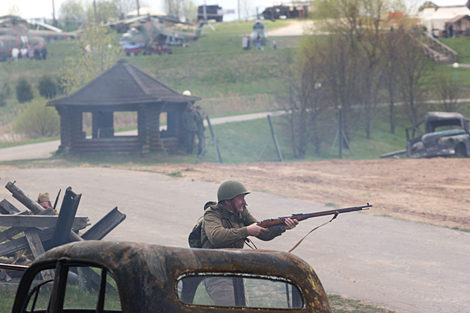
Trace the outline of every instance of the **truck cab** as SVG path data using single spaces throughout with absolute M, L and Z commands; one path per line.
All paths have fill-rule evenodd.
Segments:
M 11 313 L 80 313 L 103 312 L 117 313 L 122 312 L 144 313 L 152 312 L 330 312 L 328 301 L 321 283 L 314 271 L 306 262 L 292 254 L 278 251 L 222 249 L 218 250 L 181 248 L 130 242 L 108 241 L 85 241 L 67 244 L 50 250 L 43 254 L 26 269 L 19 283 Z M 232 304 L 226 305 L 210 296 L 207 290 L 208 283 L 215 280 L 227 281 L 233 288 L 224 296 L 234 299 Z
M 462 114 L 454 112 L 428 112 L 424 120 L 417 125 L 406 129 L 407 143 L 406 153 L 408 157 L 413 158 L 452 157 L 468 157 L 470 154 L 470 141 L 469 120 L 465 118 Z M 420 129 L 424 127 L 424 132 Z

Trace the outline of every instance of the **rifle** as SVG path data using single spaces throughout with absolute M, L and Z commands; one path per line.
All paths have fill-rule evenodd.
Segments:
M 285 219 L 288 218 L 294 219 L 300 222 L 301 221 L 310 218 L 329 215 L 335 215 L 330 220 L 318 226 L 313 229 L 302 238 L 294 247 L 288 251 L 291 252 L 312 232 L 317 229 L 329 223 L 335 219 L 339 214 L 343 213 L 359 211 L 373 206 L 368 203 L 364 206 L 352 207 L 335 210 L 322 211 L 320 212 L 303 214 L 303 213 L 298 214 L 294 214 L 290 216 L 282 217 L 275 219 L 267 219 L 262 221 L 257 225 L 266 228 L 275 228 L 282 227 L 285 223 Z
M 290 216 L 281 217 L 277 218 L 273 218 L 264 220 L 259 223 L 258 222 L 258 226 L 266 228 L 274 227 L 278 226 L 279 227 L 285 225 L 285 219 L 289 218 L 294 219 L 300 222 L 301 221 L 311 218 L 316 217 L 330 215 L 336 215 L 332 219 L 336 218 L 337 215 L 343 213 L 358 211 L 372 207 L 368 202 L 367 205 L 363 206 L 345 208 L 336 210 L 332 210 L 303 214 L 305 213 L 293 214 Z

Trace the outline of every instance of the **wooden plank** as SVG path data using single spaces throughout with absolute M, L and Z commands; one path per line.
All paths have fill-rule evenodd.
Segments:
M 12 214 L 20 212 L 20 210 L 18 209 L 9 202 L 9 201 L 5 199 L 1 201 L 0 202 L 0 213 L 3 214 Z
M 26 249 L 30 246 L 29 245 L 26 238 L 22 237 L 11 241 L 0 244 L 0 256 L 4 256 L 9 255 L 16 252 L 20 250 Z M 50 228 L 49 229 L 38 231 L 38 234 L 40 238 L 41 242 L 43 242 L 51 239 L 54 231 L 54 229 Z
M 29 228 L 24 231 L 26 239 L 32 252 L 35 259 L 36 259 L 41 255 L 45 253 L 45 251 L 43 246 L 37 229 L 33 228 Z M 44 280 L 48 280 L 53 279 L 53 277 L 52 273 L 48 270 L 42 270 L 41 274 Z
M 19 216 L 5 215 L 0 215 L 0 226 L 7 227 L 55 227 L 57 223 L 59 217 L 57 216 L 29 215 L 27 216 L 17 215 Z M 81 229 L 85 228 L 90 225 L 88 217 L 75 217 L 73 220 L 72 227 L 70 228 L 77 229 Z
M 13 197 L 23 204 L 24 205 L 35 214 L 39 214 L 38 213 L 43 211 L 45 209 L 36 202 L 24 194 L 22 190 L 17 187 L 14 183 L 10 182 L 9 181 L 5 187 L 5 188 L 11 192 Z
M 12 227 L 0 233 L 0 243 L 8 239 L 10 239 L 20 233 L 24 231 L 26 229 L 23 227 Z M 50 208 L 39 213 L 39 215 L 52 215 L 54 214 L 54 210 Z M 29 215 L 30 211 L 28 210 L 16 214 L 13 216 L 25 215 Z

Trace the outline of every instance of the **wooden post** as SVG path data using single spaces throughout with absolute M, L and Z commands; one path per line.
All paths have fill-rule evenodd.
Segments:
M 38 233 L 38 230 L 34 228 L 29 228 L 24 231 L 24 232 L 30 248 L 32 252 L 35 259 L 41 255 L 46 252 L 45 251 L 43 245 Z M 43 280 L 48 280 L 53 279 L 53 275 L 51 271 L 49 270 L 40 271 L 43 278 Z

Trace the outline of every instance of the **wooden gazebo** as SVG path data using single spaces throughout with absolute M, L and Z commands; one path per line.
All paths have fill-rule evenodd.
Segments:
M 59 152 L 96 152 L 105 151 L 121 153 L 139 151 L 143 152 L 175 149 L 182 137 L 181 122 L 181 116 L 188 102 L 194 102 L 202 99 L 196 97 L 183 95 L 173 90 L 130 64 L 125 60 L 120 60 L 112 67 L 68 97 L 55 100 L 48 102 L 47 106 L 54 106 L 60 115 L 61 130 Z M 122 112 L 125 111 L 137 111 L 137 136 L 119 136 L 114 133 L 114 112 Z M 82 129 L 83 113 L 91 113 L 92 119 L 92 138 L 86 138 Z M 163 111 L 167 113 L 167 129 L 160 133 L 160 115 Z

